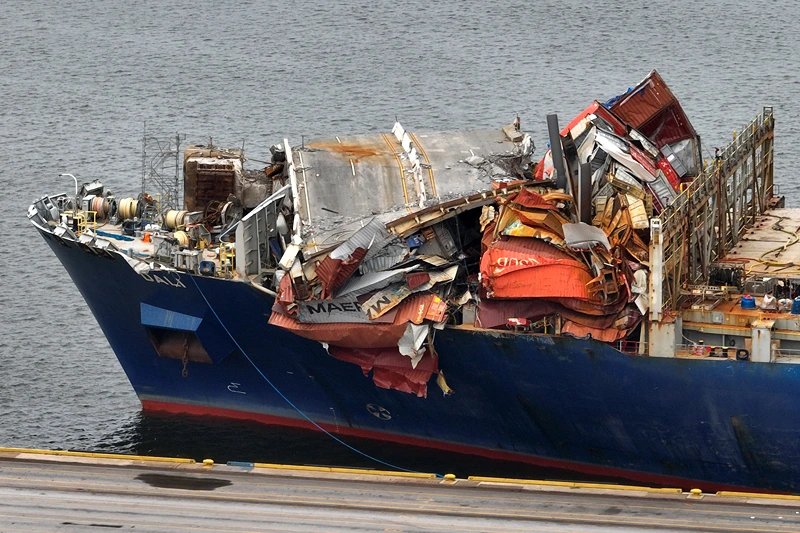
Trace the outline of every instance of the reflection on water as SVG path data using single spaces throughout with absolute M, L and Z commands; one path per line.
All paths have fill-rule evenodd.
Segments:
M 336 466 L 386 470 L 391 469 L 349 449 L 320 431 L 264 425 L 260 423 L 213 417 L 141 412 L 131 423 L 104 437 L 93 450 L 128 454 L 191 458 L 199 461 L 209 457 L 217 463 L 236 461 L 324 466 Z M 408 470 L 440 474 L 453 473 L 460 477 L 473 475 L 522 478 L 577 480 L 583 478 L 578 474 L 557 469 L 486 459 L 474 456 L 352 437 L 339 437 L 345 442 L 363 453 Z

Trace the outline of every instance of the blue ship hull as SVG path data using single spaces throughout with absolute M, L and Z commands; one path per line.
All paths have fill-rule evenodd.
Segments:
M 120 255 L 99 255 L 74 242 L 41 232 L 80 290 L 109 341 L 145 409 L 228 416 L 290 426 L 311 427 L 310 423 L 281 397 L 253 367 L 250 360 L 275 387 L 311 419 L 334 434 L 359 436 L 622 478 L 639 482 L 708 490 L 747 489 L 800 493 L 800 405 L 797 398 L 800 369 L 799 365 L 629 356 L 595 340 L 454 328 L 438 332 L 435 341 L 440 366 L 455 394 L 445 397 L 432 380 L 427 398 L 376 387 L 357 365 L 335 360 L 318 344 L 267 324 L 273 299 L 249 284 L 172 272 L 137 274 Z M 196 331 L 214 363 L 189 362 L 184 377 L 182 360 L 159 356 L 147 332 L 150 327 Z

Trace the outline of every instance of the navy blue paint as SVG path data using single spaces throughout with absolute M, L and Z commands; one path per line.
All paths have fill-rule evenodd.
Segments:
M 153 306 L 142 302 L 140 306 L 141 314 L 141 323 L 144 325 L 174 330 L 195 332 L 202 321 L 202 318 L 192 316 Z
M 319 430 L 340 444 L 361 455 L 375 462 L 394 469 L 406 472 L 415 472 L 375 457 L 365 453 L 340 439 L 322 427 L 310 417 L 284 394 L 264 373 L 237 341 L 234 336 L 227 327 L 199 286 L 193 276 L 189 276 L 189 278 L 200 293 L 204 301 L 229 339 L 233 342 L 240 351 L 243 356 L 253 368 L 275 392 L 301 416 Z
M 797 402 L 800 366 L 720 360 L 659 359 L 624 355 L 601 342 L 562 337 L 528 336 L 449 329 L 438 332 L 435 342 L 443 371 L 455 394 L 445 398 L 431 380 L 428 398 L 377 388 L 358 366 L 333 359 L 319 345 L 267 324 L 272 302 L 268 296 L 245 284 L 205 277 L 194 278 L 242 348 L 271 382 L 316 423 L 332 425 L 541 458 L 714 483 L 800 493 L 800 407 Z M 186 278 L 183 287 L 148 281 L 134 272 L 121 257 L 115 260 L 81 251 L 75 244 L 46 239 L 83 294 L 140 398 L 300 419 L 299 414 L 268 386 L 237 349 L 216 364 L 189 363 L 187 378 L 181 378 L 181 361 L 157 357 L 141 322 L 140 303 L 213 321 L 201 294 Z M 366 408 L 367 403 L 382 406 L 391 413 L 391 420 L 377 419 Z

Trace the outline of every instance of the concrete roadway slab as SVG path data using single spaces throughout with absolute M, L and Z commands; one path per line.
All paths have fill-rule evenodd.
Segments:
M 473 155 L 489 159 L 493 156 L 513 156 L 518 149 L 506 136 L 502 129 L 490 130 L 417 133 L 408 133 L 419 150 L 418 157 L 422 164 L 421 183 L 417 183 L 411 170 L 412 165 L 400 142 L 390 133 L 334 137 L 311 140 L 301 147 L 293 147 L 293 159 L 296 169 L 300 198 L 300 209 L 305 225 L 322 234 L 343 224 L 381 213 L 394 212 L 398 217 L 419 208 L 421 188 L 425 189 L 426 206 L 491 189 L 491 175 L 463 161 Z
M 392 206 L 402 206 L 413 201 L 404 178 L 402 161 L 394 150 L 387 136 L 376 134 L 316 139 L 306 143 L 305 148 L 294 147 L 293 155 L 301 197 L 301 211 L 305 224 L 318 229 L 328 229 L 349 219 L 360 219 L 376 211 L 381 212 Z
M 378 532 L 546 532 L 685 531 L 765 532 L 800 531 L 800 497 L 765 498 L 755 495 L 695 495 L 666 490 L 586 484 L 455 480 L 377 475 L 346 471 L 322 472 L 317 469 L 256 468 L 250 465 L 232 466 L 158 462 L 122 458 L 121 466 L 113 466 L 108 457 L 101 458 L 103 464 L 91 464 L 91 458 L 63 457 L 46 461 L 35 454 L 0 453 L 0 530 L 4 533 L 56 531 L 98 531 L 111 529 L 156 532 Z
M 502 129 L 453 132 L 431 133 L 415 133 L 414 139 L 431 166 L 432 182 L 428 172 L 422 171 L 423 178 L 430 183 L 429 195 L 450 199 L 455 195 L 464 195 L 489 189 L 491 184 L 488 174 L 469 165 L 463 161 L 473 155 L 487 159 L 494 155 L 512 155 L 515 150 L 515 144 L 509 141 Z M 431 194 L 432 190 L 436 190 L 436 194 Z

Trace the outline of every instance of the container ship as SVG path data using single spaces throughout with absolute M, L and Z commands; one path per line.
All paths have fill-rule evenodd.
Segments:
M 99 323 L 145 410 L 220 416 L 286 426 L 321 428 L 337 437 L 354 436 L 684 488 L 800 493 L 800 297 L 800 210 L 787 209 L 773 182 L 773 111 L 767 107 L 711 159 L 703 160 L 701 141 L 676 98 L 655 70 L 640 83 L 607 102 L 594 101 L 562 129 L 556 115 L 547 115 L 549 142 L 543 157 L 534 158 L 534 144 L 519 120 L 492 130 L 413 133 L 398 123 L 384 133 L 320 138 L 293 146 L 286 140 L 271 147 L 272 161 L 252 170 L 242 150 L 175 144 L 169 155 L 184 163 L 172 182 L 157 171 L 166 154 L 155 157 L 138 196 L 117 198 L 98 180 L 75 185 L 75 192 L 41 197 L 29 207 L 28 217 L 66 269 Z

